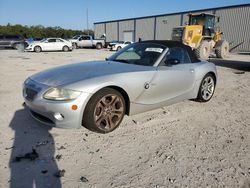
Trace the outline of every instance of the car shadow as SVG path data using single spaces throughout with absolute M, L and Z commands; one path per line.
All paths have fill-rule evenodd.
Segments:
M 217 66 L 229 68 L 235 69 L 241 71 L 250 71 L 250 62 L 242 61 L 225 60 L 219 59 L 211 59 L 208 61 L 212 62 Z
M 45 188 L 50 187 L 57 188 L 61 188 L 61 182 L 59 178 L 54 176 L 59 170 L 56 162 L 54 158 L 55 151 L 55 147 L 54 140 L 51 134 L 49 133 L 50 127 L 42 125 L 34 120 L 30 115 L 27 109 L 21 109 L 16 111 L 9 125 L 15 133 L 12 150 L 11 156 L 9 161 L 9 165 L 11 172 L 10 184 L 10 188 L 34 188 L 32 187 L 41 188 Z M 34 152 L 38 154 L 34 155 Z

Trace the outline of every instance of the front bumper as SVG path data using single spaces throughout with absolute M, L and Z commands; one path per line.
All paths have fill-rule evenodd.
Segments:
M 25 51 L 33 51 L 33 48 L 28 46 L 28 47 L 25 48 Z
M 112 51 L 116 51 L 117 50 L 117 46 L 113 45 L 115 46 L 113 46 L 109 49 Z
M 25 89 L 31 86 L 27 85 L 24 85 L 23 98 L 24 96 L 25 103 L 29 110 L 30 110 L 32 117 L 44 124 L 54 127 L 63 128 L 79 128 L 82 126 L 82 122 L 83 112 L 86 105 L 90 97 L 90 93 L 82 93 L 77 99 L 69 101 L 57 101 L 47 100 L 43 98 L 43 94 L 49 89 L 49 87 L 32 81 L 33 85 L 34 83 L 36 84 L 36 88 L 40 88 L 40 92 L 39 90 L 37 94 L 33 99 L 31 99 L 26 96 Z M 77 105 L 77 110 L 72 110 L 72 105 Z

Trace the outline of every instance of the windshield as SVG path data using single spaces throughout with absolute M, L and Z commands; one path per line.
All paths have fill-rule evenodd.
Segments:
M 78 39 L 79 37 L 79 35 L 75 36 L 74 35 L 73 39 Z
M 190 19 L 190 25 L 204 25 L 206 29 L 207 28 L 214 28 L 214 24 L 215 20 L 214 16 L 207 15 L 205 16 L 200 15 L 198 16 L 191 16 Z
M 148 66 L 153 66 L 156 61 L 160 56 L 166 48 L 167 47 L 158 44 L 150 43 L 134 43 L 132 44 L 127 46 L 116 53 L 109 58 L 107 59 L 111 61 L 116 61 L 124 63 L 141 65 Z
M 44 42 L 48 40 L 45 38 L 43 39 L 39 42 Z

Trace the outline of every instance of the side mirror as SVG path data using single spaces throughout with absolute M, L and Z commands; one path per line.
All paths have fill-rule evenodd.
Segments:
M 82 38 L 79 38 L 79 41 L 82 41 Z
M 165 64 L 168 65 L 176 65 L 180 63 L 180 60 L 178 59 L 169 59 L 165 61 Z

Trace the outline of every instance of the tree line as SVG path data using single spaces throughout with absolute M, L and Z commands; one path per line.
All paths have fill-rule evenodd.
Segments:
M 45 27 L 41 25 L 31 26 L 29 26 L 25 25 L 25 26 L 18 24 L 14 25 L 8 24 L 6 26 L 0 25 L 0 34 L 15 35 L 20 35 L 24 37 L 25 38 L 31 38 L 29 37 L 36 38 L 41 38 L 54 37 L 67 38 L 71 38 L 76 35 L 89 35 L 87 34 L 94 36 L 94 31 L 92 30 L 82 30 L 84 31 L 79 30 L 65 29 L 62 28 L 57 26 L 55 27 Z

